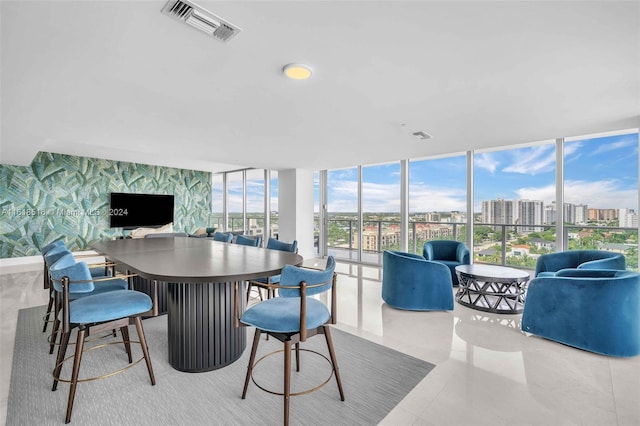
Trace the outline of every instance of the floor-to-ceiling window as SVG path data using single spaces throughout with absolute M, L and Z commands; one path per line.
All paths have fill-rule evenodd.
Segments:
M 209 226 L 214 227 L 218 230 L 223 230 L 225 221 L 224 218 L 224 201 L 225 197 L 224 182 L 224 174 L 213 174 L 212 179 L 212 214 Z
M 278 237 L 279 212 L 278 193 L 278 187 L 279 183 L 278 178 L 278 172 L 273 170 L 270 173 L 270 180 L 269 184 L 270 190 L 269 200 L 270 210 L 270 232 L 269 236 L 276 238 Z
M 277 236 L 278 211 L 277 193 L 278 183 L 277 172 L 260 169 L 248 169 L 246 170 L 218 173 L 212 176 L 212 210 L 211 225 L 221 231 L 232 231 L 238 233 L 242 232 L 248 235 L 262 235 L 265 240 L 274 232 Z M 267 183 L 266 178 L 271 180 Z
M 466 241 L 465 223 L 467 218 L 466 207 L 467 190 L 466 185 L 466 155 L 458 155 L 450 157 L 431 159 L 413 160 L 409 162 L 409 217 L 408 246 L 410 252 L 421 254 L 423 246 L 426 241 L 437 239 L 454 239 L 460 241 Z
M 267 234 L 265 220 L 265 171 L 262 169 L 251 169 L 246 171 L 246 213 L 247 223 L 245 229 L 245 234 L 254 236 L 258 235 L 263 236 Z
M 352 247 L 361 247 L 361 255 L 363 263 L 381 263 L 381 252 L 388 249 L 399 249 L 401 235 L 400 216 L 401 182 L 399 161 L 387 164 L 366 166 L 362 166 L 362 188 L 361 192 L 362 206 L 362 233 L 352 235 Z
M 226 231 L 238 232 L 243 231 L 245 227 L 244 222 L 244 201 L 245 197 L 244 190 L 244 172 L 242 171 L 226 173 L 227 181 L 227 192 L 226 194 L 227 200 L 228 222 Z
M 556 196 L 555 151 L 555 141 L 545 141 L 526 147 L 475 153 L 474 159 L 474 261 L 531 268 L 535 267 L 537 255 L 555 250 L 555 218 L 553 214 Z
M 359 168 L 351 168 L 328 171 L 327 178 L 327 239 L 328 253 L 339 259 L 358 260 L 357 251 L 353 244 L 353 236 L 359 233 L 360 226 L 359 221 L 359 193 L 358 188 L 359 176 Z
M 637 271 L 638 262 L 638 131 L 628 131 L 603 135 L 566 138 L 564 145 L 564 237 L 565 246 L 569 249 L 595 249 L 622 253 L 626 256 L 627 266 Z

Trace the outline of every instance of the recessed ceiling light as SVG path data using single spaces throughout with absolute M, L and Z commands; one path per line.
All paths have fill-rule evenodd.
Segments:
M 299 80 L 304 80 L 309 78 L 312 74 L 312 70 L 309 66 L 302 64 L 287 64 L 283 69 L 284 74 L 289 78 Z

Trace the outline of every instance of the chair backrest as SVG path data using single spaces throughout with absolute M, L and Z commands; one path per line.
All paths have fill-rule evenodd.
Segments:
M 310 296 L 328 291 L 333 286 L 333 277 L 335 269 L 335 261 L 332 255 L 327 258 L 326 266 L 324 270 L 316 270 L 289 265 L 286 265 L 282 270 L 279 286 L 299 286 L 302 281 L 306 282 L 307 286 L 311 286 L 306 290 L 306 295 Z M 289 289 L 279 288 L 278 293 L 279 297 L 300 297 L 300 289 Z M 312 287 L 318 284 L 323 284 L 316 287 Z
M 48 268 L 53 281 L 53 286 L 56 291 L 61 292 L 63 291 L 63 287 L 61 281 L 64 277 L 68 277 L 70 281 L 88 281 L 76 284 L 75 284 L 69 288 L 70 293 L 81 293 L 92 292 L 95 287 L 88 267 L 85 262 L 76 262 L 71 253 L 62 257 Z
M 213 235 L 213 239 L 216 241 L 225 242 L 229 243 L 233 239 L 233 235 L 231 232 L 227 233 L 221 232 L 215 232 Z
M 557 272 L 558 270 L 570 268 L 593 269 L 618 269 L 622 270 L 626 269 L 626 262 L 625 258 L 622 254 L 598 250 L 570 250 L 566 251 L 546 254 L 539 256 L 536 262 L 535 276 L 542 272 Z
M 261 236 L 251 237 L 247 237 L 243 235 L 237 235 L 236 238 L 235 243 L 238 244 L 248 246 L 258 247 L 260 246 L 262 241 L 262 237 Z
M 423 256 L 428 260 L 445 260 L 456 261 L 456 260 L 464 262 L 469 259 L 468 249 L 464 243 L 452 240 L 433 240 L 425 243 L 423 247 Z
M 41 249 L 41 253 L 43 256 L 48 252 L 53 249 L 60 246 L 64 246 L 65 245 L 64 240 L 58 240 L 46 245 Z
M 290 243 L 281 241 L 274 238 L 270 237 L 267 244 L 267 249 L 271 249 L 275 250 L 291 252 L 296 253 L 297 251 L 297 240 L 294 240 Z
M 59 246 L 50 250 L 43 256 L 45 264 L 49 267 L 55 263 L 64 256 L 71 254 L 71 252 L 64 246 Z

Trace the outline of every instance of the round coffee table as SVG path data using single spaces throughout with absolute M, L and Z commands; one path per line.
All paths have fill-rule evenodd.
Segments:
M 459 285 L 455 301 L 465 306 L 482 311 L 505 314 L 517 314 L 522 312 L 524 304 L 526 285 L 530 277 L 528 272 L 512 268 L 492 265 L 475 264 L 457 266 L 455 269 L 459 279 Z

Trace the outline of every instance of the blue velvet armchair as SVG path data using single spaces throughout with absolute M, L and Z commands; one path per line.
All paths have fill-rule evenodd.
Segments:
M 448 267 L 441 263 L 427 260 L 416 254 L 388 250 L 383 253 L 383 266 L 382 297 L 385 302 L 394 308 L 419 311 L 440 310 L 453 310 L 453 295 L 451 274 Z
M 562 269 L 572 268 L 585 269 L 607 269 L 626 270 L 626 264 L 625 258 L 622 254 L 596 250 L 573 250 L 546 254 L 539 257 L 536 264 L 534 277 L 543 276 L 554 276 L 556 272 Z
M 469 265 L 471 257 L 470 255 L 470 251 L 466 244 L 461 242 L 448 240 L 434 240 L 425 243 L 423 247 L 423 257 L 428 260 L 435 261 L 442 263 L 448 267 L 450 271 L 453 286 L 459 286 L 458 278 L 455 269 L 456 266 L 463 265 Z
M 640 273 L 630 271 L 595 269 L 564 269 L 556 272 L 555 276 L 534 278 L 529 284 L 522 319 L 522 331 L 574 347 L 601 354 L 622 357 L 632 357 L 640 354 Z

